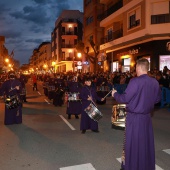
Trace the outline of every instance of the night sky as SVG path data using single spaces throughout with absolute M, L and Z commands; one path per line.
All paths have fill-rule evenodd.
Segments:
M 14 58 L 20 61 L 20 64 L 29 64 L 29 59 L 32 54 L 33 50 L 39 46 L 42 42 L 47 41 L 51 41 L 51 33 L 54 29 L 56 20 L 63 10 L 79 10 L 83 13 L 83 0 L 0 0 L 0 35 L 5 37 L 5 46 L 8 50 L 9 55 L 14 49 Z

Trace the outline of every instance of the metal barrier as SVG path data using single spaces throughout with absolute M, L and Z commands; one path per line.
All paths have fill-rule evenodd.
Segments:
M 168 104 L 170 104 L 170 89 L 163 87 L 160 89 L 162 90 L 161 95 L 161 107 L 160 105 L 161 108 Z M 168 110 L 170 111 L 170 107 Z

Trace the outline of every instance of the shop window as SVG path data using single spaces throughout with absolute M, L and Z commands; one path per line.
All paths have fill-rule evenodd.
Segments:
M 122 59 L 122 72 L 125 72 L 130 71 L 131 58 L 126 58 Z
M 113 61 L 111 68 L 112 68 L 112 72 L 116 72 L 119 71 L 119 65 L 118 61 L 114 62 Z
M 170 71 L 170 55 L 160 55 L 159 58 L 159 70 L 162 71 L 163 71 L 164 66 L 168 66 L 167 67 Z

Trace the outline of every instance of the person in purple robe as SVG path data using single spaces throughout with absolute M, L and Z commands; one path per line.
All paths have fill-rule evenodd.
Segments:
M 16 79 L 15 74 L 16 73 L 12 72 L 13 71 L 9 72 L 9 79 L 5 81 L 2 85 L 0 89 L 0 95 L 5 97 L 6 103 L 8 104 L 5 104 L 5 112 L 4 123 L 5 125 L 18 124 L 22 123 L 22 107 L 20 101 L 21 86 L 22 86 L 20 81 Z M 7 99 L 10 99 L 10 101 L 9 103 Z
M 123 155 L 122 165 L 121 169 L 130 170 L 155 170 L 155 156 L 154 137 L 151 117 L 151 113 L 154 108 L 154 105 L 161 100 L 161 90 L 158 83 L 156 79 L 148 76 L 147 73 L 149 68 L 149 64 L 148 59 L 142 58 L 137 61 L 136 69 L 137 77 L 131 79 L 124 93 L 120 94 L 115 90 L 112 91 L 112 95 L 118 103 L 122 103 L 126 104 L 126 113 L 127 113 L 126 117 L 125 138 L 124 146 L 123 151 L 124 157 Z
M 72 77 L 70 82 L 69 80 L 68 83 L 68 96 L 67 105 L 66 114 L 68 115 L 68 119 L 71 119 L 71 115 L 75 115 L 75 118 L 78 119 L 79 119 L 79 115 L 81 114 L 81 106 L 82 108 L 81 99 L 80 101 L 79 96 L 81 85 L 77 80 L 77 77 Z
M 103 101 L 104 99 L 98 96 L 96 92 L 96 88 L 92 86 L 91 85 L 92 81 L 91 83 L 91 78 L 86 76 L 84 84 L 85 82 L 85 85 L 81 88 L 80 95 L 81 96 L 79 96 L 82 102 L 81 118 L 80 125 L 80 129 L 82 132 L 83 135 L 86 131 L 86 130 L 90 130 L 89 129 L 94 132 L 99 132 L 98 127 L 98 122 L 93 120 L 89 116 L 85 111 L 86 108 L 93 102 L 93 103 L 97 100 Z

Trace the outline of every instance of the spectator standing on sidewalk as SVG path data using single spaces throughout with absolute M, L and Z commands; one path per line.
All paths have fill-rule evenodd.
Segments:
M 35 88 L 36 91 L 38 91 L 37 86 L 37 78 L 36 74 L 33 74 L 32 78 L 33 86 L 33 92 Z

